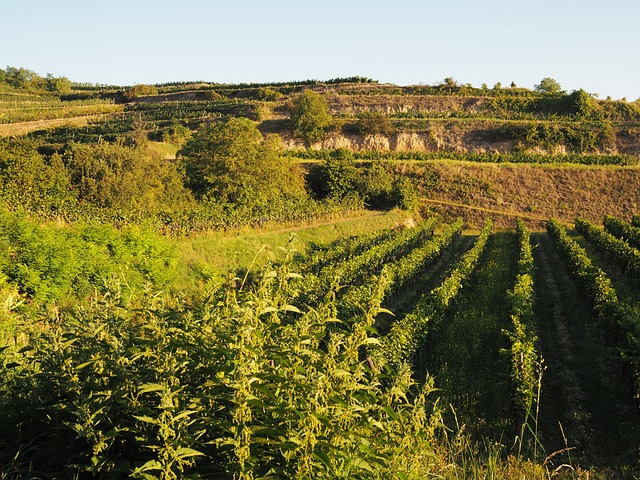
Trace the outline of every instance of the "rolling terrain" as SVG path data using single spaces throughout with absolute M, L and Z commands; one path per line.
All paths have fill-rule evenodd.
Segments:
M 400 480 L 424 478 L 631 479 L 640 477 L 640 300 L 640 111 L 638 104 L 595 99 L 584 91 L 551 93 L 514 88 L 476 88 L 445 81 L 441 85 L 402 87 L 358 78 L 256 85 L 193 83 L 127 87 L 74 85 L 65 93 L 0 90 L 0 478 L 234 478 L 392 478 Z M 297 120 L 303 100 L 319 107 L 324 126 L 305 131 Z

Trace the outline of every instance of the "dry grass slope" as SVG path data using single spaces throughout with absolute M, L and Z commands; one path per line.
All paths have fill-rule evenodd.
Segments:
M 496 216 L 497 226 L 513 226 L 513 215 L 525 217 L 533 227 L 541 227 L 543 220 L 553 217 L 570 223 L 577 215 L 599 223 L 605 214 L 627 219 L 640 210 L 640 168 L 634 167 L 617 168 L 611 167 L 544 166 L 489 164 L 475 164 L 460 162 L 432 162 L 428 163 L 402 163 L 394 167 L 418 180 L 422 195 L 430 201 L 428 208 L 448 219 L 462 214 L 470 224 L 478 226 L 488 214 L 504 213 Z M 466 208 L 460 205 L 467 205 L 474 208 Z

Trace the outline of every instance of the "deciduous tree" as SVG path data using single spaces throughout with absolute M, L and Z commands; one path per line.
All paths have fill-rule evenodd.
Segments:
M 557 94 L 562 92 L 562 88 L 558 82 L 552 78 L 548 77 L 544 77 L 540 82 L 540 83 L 534 86 L 534 89 L 539 92 L 549 94 Z
M 295 135 L 304 140 L 309 144 L 319 141 L 325 138 L 332 122 L 332 118 L 328 110 L 326 99 L 321 95 L 311 90 L 306 90 L 299 98 L 295 100 L 291 115 L 291 119 L 293 126 Z
M 199 197 L 207 197 L 216 201 L 247 205 L 264 205 L 272 199 L 281 196 L 304 194 L 303 181 L 301 174 L 294 172 L 287 160 L 280 157 L 282 145 L 279 137 L 274 135 L 265 138 L 257 128 L 257 124 L 245 118 L 232 118 L 227 121 L 217 122 L 204 127 L 192 136 L 178 153 L 185 171 L 187 186 Z

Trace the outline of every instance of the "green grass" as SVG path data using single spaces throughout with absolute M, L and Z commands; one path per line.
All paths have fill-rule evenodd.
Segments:
M 301 257 L 305 255 L 316 245 L 325 245 L 347 236 L 366 233 L 383 228 L 389 228 L 400 224 L 406 219 L 406 214 L 400 211 L 391 211 L 380 214 L 363 213 L 360 217 L 329 222 L 318 225 L 310 225 L 299 228 L 281 228 L 273 227 L 269 230 L 244 229 L 229 233 L 218 232 L 191 237 L 184 237 L 176 241 L 176 248 L 179 261 L 178 287 L 188 290 L 214 277 L 224 276 L 232 272 L 242 272 L 254 267 L 284 259 L 289 255 Z

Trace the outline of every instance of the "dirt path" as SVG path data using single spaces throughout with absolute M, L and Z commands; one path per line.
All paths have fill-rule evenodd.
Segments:
M 536 296 L 534 307 L 538 325 L 538 349 L 543 358 L 546 369 L 543 376 L 539 428 L 540 438 L 548 455 L 570 446 L 573 451 L 553 457 L 554 464 L 569 463 L 587 466 L 610 466 L 628 463 L 638 439 L 633 425 L 637 420 L 634 404 L 624 383 L 614 351 L 604 344 L 603 335 L 593 320 L 589 309 L 546 233 L 537 233 L 532 235 L 536 268 L 535 286 Z
M 100 114 L 96 115 L 79 116 L 64 118 L 58 118 L 54 119 L 4 124 L 0 124 L 0 136 L 4 136 L 23 135 L 33 131 L 69 125 L 75 127 L 82 127 L 87 125 L 91 121 L 104 119 L 111 114 Z
M 494 215 L 498 215 L 516 218 L 524 218 L 541 222 L 545 222 L 549 219 L 546 217 L 529 213 L 497 210 L 454 202 L 422 198 L 420 200 L 429 203 L 454 207 L 468 209 Z

